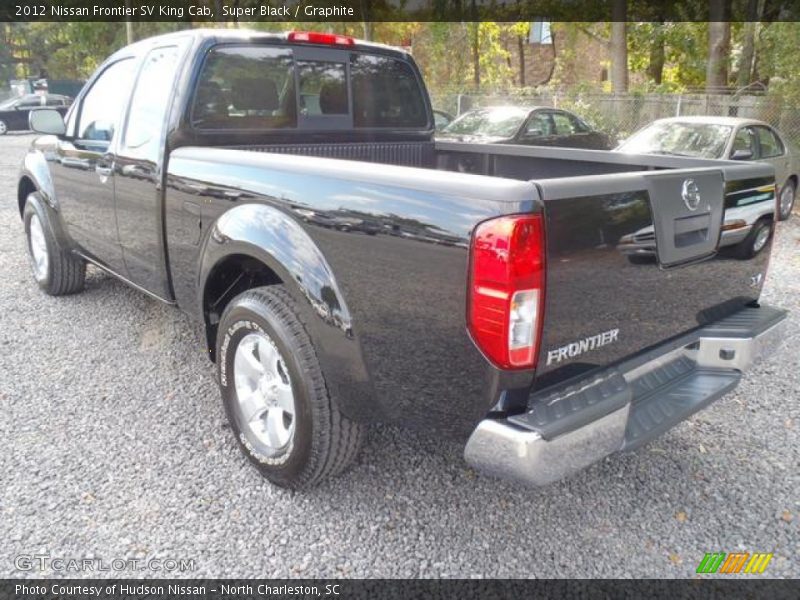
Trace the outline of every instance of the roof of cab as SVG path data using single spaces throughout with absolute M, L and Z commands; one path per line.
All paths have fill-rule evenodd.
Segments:
M 267 32 L 249 29 L 207 28 L 193 28 L 159 35 L 140 40 L 117 51 L 113 56 L 120 54 L 137 54 L 157 44 L 168 42 L 180 38 L 190 37 L 196 40 L 203 40 L 208 39 L 223 42 L 250 41 L 261 42 L 270 40 L 280 43 L 290 45 L 319 47 L 319 44 L 293 41 L 288 41 L 289 32 Z M 407 58 L 410 54 L 401 48 L 353 38 L 355 46 L 329 46 L 338 49 L 375 50 L 383 54 L 392 54 L 400 58 Z

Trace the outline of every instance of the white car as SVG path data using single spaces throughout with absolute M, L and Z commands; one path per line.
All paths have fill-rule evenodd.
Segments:
M 765 122 L 746 118 L 703 116 L 688 116 L 656 120 L 635 133 L 615 149 L 620 152 L 635 154 L 662 154 L 726 160 L 752 160 L 768 162 L 774 166 L 778 200 L 777 212 L 779 221 L 788 219 L 792 211 L 798 186 L 798 165 L 789 145 L 775 129 Z M 749 209 L 738 214 L 726 214 L 726 219 L 746 219 L 749 226 L 755 225 L 754 216 L 758 219 L 775 207 L 766 207 L 762 205 L 759 210 Z

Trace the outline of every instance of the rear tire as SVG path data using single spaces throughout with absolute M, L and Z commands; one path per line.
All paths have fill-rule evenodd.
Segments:
M 50 296 L 68 295 L 82 291 L 85 283 L 86 263 L 83 259 L 62 248 L 54 234 L 48 212 L 37 192 L 27 197 L 23 216 L 29 254 L 34 277 L 41 289 Z
M 224 311 L 217 334 L 217 369 L 222 398 L 230 425 L 242 451 L 267 479 L 278 486 L 294 489 L 305 489 L 345 470 L 357 456 L 363 438 L 363 426 L 345 417 L 329 394 L 313 345 L 291 295 L 283 286 L 275 285 L 251 289 L 234 298 Z
M 780 192 L 779 211 L 778 219 L 782 221 L 789 219 L 791 215 L 794 206 L 796 194 L 796 188 L 795 184 L 792 180 L 788 180 Z

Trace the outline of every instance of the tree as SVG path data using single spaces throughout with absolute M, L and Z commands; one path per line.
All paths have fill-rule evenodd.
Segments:
M 613 0 L 612 9 L 612 18 L 610 44 L 611 64 L 611 76 L 612 92 L 617 93 L 623 93 L 628 91 L 628 60 L 627 37 L 627 0 Z
M 729 20 L 730 14 L 730 0 L 711 0 L 710 4 L 708 30 L 708 58 L 706 76 L 706 93 L 715 93 L 728 87 L 728 59 L 730 52 L 731 29 Z
M 740 59 L 738 65 L 737 84 L 737 88 L 745 88 L 753 82 L 755 55 L 756 37 L 758 28 L 758 24 L 764 9 L 764 0 L 748 0 L 747 11 L 747 15 L 748 21 L 744 23 L 742 49 Z

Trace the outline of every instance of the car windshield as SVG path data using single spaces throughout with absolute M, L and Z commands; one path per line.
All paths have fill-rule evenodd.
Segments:
M 511 136 L 519 129 L 528 114 L 527 110 L 511 107 L 507 108 L 481 109 L 470 111 L 458 118 L 442 130 L 444 134 L 455 134 L 483 136 Z
M 629 153 L 654 154 L 660 154 L 709 158 L 720 158 L 724 150 L 732 131 L 732 127 L 727 125 L 683 122 L 665 122 L 651 124 L 638 132 L 618 147 L 618 151 Z
M 14 107 L 18 100 L 18 98 L 13 98 L 0 102 L 0 110 L 2 110 L 9 109 Z

